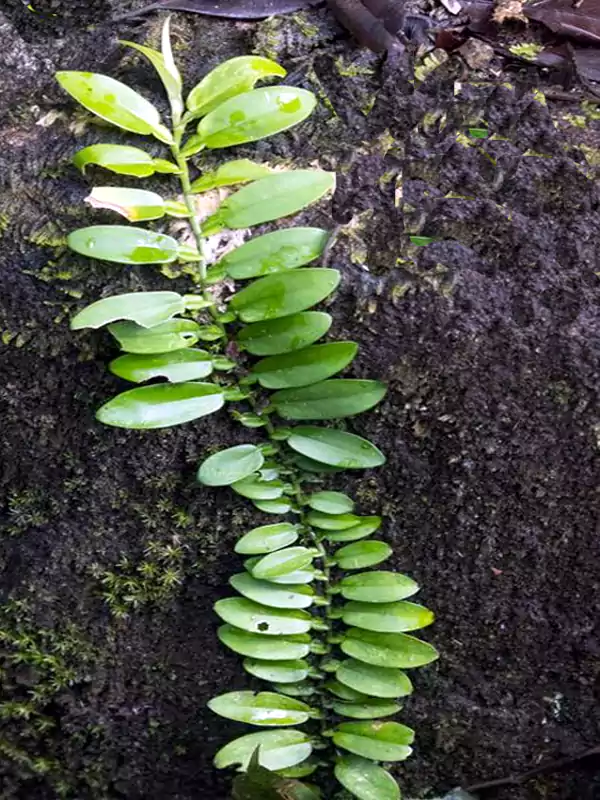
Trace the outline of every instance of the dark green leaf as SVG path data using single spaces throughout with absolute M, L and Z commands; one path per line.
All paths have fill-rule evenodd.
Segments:
M 210 149 L 223 148 L 263 139 L 290 128 L 300 123 L 311 114 L 316 104 L 316 99 L 313 93 L 299 88 L 288 86 L 276 86 L 257 89 L 231 97 L 212 110 L 203 118 L 198 126 L 198 141 Z
M 354 501 L 348 496 L 342 493 L 333 491 L 322 491 L 311 494 L 308 499 L 308 505 L 313 509 L 320 512 L 333 515 L 351 513 L 354 507 Z
M 386 392 L 385 384 L 371 380 L 336 379 L 325 380 L 320 383 L 300 389 L 289 389 L 277 392 L 270 400 L 280 416 L 286 419 L 307 420 L 325 420 L 338 419 L 355 415 L 372 408 L 382 399 Z
M 247 533 L 235 544 L 235 552 L 247 555 L 258 555 L 273 552 L 294 543 L 299 538 L 298 526 L 290 523 L 285 522 L 254 528 Z
M 326 537 L 330 542 L 348 542 L 360 540 L 370 535 L 381 527 L 382 517 L 374 516 L 359 517 L 361 521 L 357 524 L 351 527 L 342 530 L 327 532 Z
M 190 383 L 153 385 L 132 389 L 119 395 L 101 407 L 96 414 L 97 419 L 107 425 L 133 429 L 151 429 L 167 427 L 184 423 L 212 413 L 222 407 L 224 401 L 221 389 L 213 384 L 195 382 Z
M 75 251 L 91 258 L 125 264 L 171 263 L 177 258 L 178 244 L 172 237 L 141 228 L 112 225 L 99 225 L 76 230 L 68 236 L 68 246 Z
M 416 638 L 399 633 L 384 633 L 354 628 L 350 628 L 346 633 L 341 648 L 345 654 L 357 660 L 377 666 L 406 669 L 422 666 L 435 660 L 440 656 L 431 645 Z
M 252 570 L 253 577 L 265 580 L 281 577 L 286 574 L 298 570 L 302 570 L 310 565 L 315 556 L 315 550 L 303 547 L 290 547 L 270 553 L 259 560 Z
M 238 344 L 251 353 L 258 356 L 275 355 L 295 351 L 303 348 L 320 338 L 329 330 L 332 320 L 330 315 L 322 312 L 306 311 L 294 315 L 264 322 L 259 322 L 243 327 L 237 337 Z
M 229 276 L 237 280 L 263 276 L 300 267 L 312 261 L 322 254 L 329 237 L 328 232 L 318 228 L 298 227 L 282 229 L 256 237 L 245 243 L 222 258 L 219 264 L 225 268 Z
M 314 593 L 309 587 L 302 585 L 297 586 L 291 585 L 276 585 L 266 580 L 259 580 L 246 573 L 242 573 L 232 576 L 229 582 L 240 594 L 251 600 L 273 608 L 307 608 L 312 604 Z
M 382 465 L 385 461 L 384 455 L 370 442 L 358 436 L 343 431 L 313 426 L 296 427 L 292 436 L 288 439 L 287 443 L 293 450 L 314 460 L 328 465 L 346 469 L 368 468 Z
M 386 633 L 397 633 L 415 630 L 426 627 L 434 621 L 434 615 L 430 610 L 422 606 L 410 602 L 374 603 L 353 601 L 348 603 L 344 606 L 343 621 L 350 626 L 355 626 L 362 629 Z
M 91 206 L 96 209 L 104 209 L 113 211 L 123 216 L 131 222 L 145 221 L 158 219 L 164 216 L 166 212 L 165 203 L 162 197 L 158 193 L 140 189 L 117 187 L 94 187 L 90 195 L 84 199 Z
M 142 327 L 133 322 L 119 322 L 109 325 L 109 331 L 117 340 L 125 352 L 140 354 L 162 354 L 190 347 L 198 341 L 199 335 L 199 326 L 193 320 L 172 319 L 150 328 Z
M 72 330 L 78 330 L 84 328 L 98 328 L 118 320 L 130 320 L 146 328 L 157 325 L 184 311 L 184 301 L 182 296 L 174 292 L 144 292 L 120 294 L 99 300 L 86 307 L 72 318 L 70 326 Z
M 402 708 L 401 704 L 395 702 L 391 700 L 375 698 L 370 698 L 361 703 L 357 702 L 356 703 L 337 701 L 333 704 L 333 710 L 340 715 L 355 719 L 377 719 L 388 716 L 393 716 Z
M 320 800 L 321 794 L 296 780 L 287 779 L 296 776 L 287 774 L 297 772 L 300 777 L 310 774 L 316 767 L 311 768 L 308 761 L 284 771 L 273 772 L 260 766 L 258 760 L 259 749 L 257 749 L 250 762 L 246 773 L 236 777 L 233 786 L 233 800 Z
M 265 358 L 256 363 L 251 371 L 252 375 L 258 378 L 259 383 L 265 388 L 274 389 L 303 386 L 320 381 L 327 377 L 340 371 L 352 361 L 358 350 L 358 346 L 353 342 L 333 342 L 325 344 L 316 345 L 294 352 Z
M 402 600 L 418 592 L 419 588 L 418 584 L 407 576 L 393 572 L 379 571 L 373 571 L 344 577 L 340 583 L 341 593 L 346 599 L 374 603 L 388 603 Z
M 335 765 L 335 775 L 338 781 L 359 800 L 400 800 L 400 790 L 395 780 L 385 769 L 360 756 L 351 755 L 340 758 Z
M 309 663 L 303 660 L 274 661 L 262 660 L 251 658 L 246 658 L 243 663 L 244 668 L 252 675 L 266 681 L 281 683 L 292 683 L 306 679 L 309 671 Z
M 200 465 L 197 475 L 199 482 L 209 486 L 221 486 L 230 485 L 250 475 L 263 466 L 264 456 L 259 448 L 250 444 L 245 444 L 226 449 L 210 456 Z
M 284 317 L 306 309 L 325 299 L 338 285 L 341 274 L 336 270 L 313 268 L 302 268 L 291 272 L 277 274 L 258 279 L 235 295 L 231 302 L 232 308 L 236 311 L 243 322 L 260 322 Z
M 253 181 L 271 174 L 271 169 L 265 165 L 256 163 L 246 159 L 241 159 L 228 162 L 218 167 L 216 171 L 205 174 L 198 178 L 192 183 L 191 188 L 192 192 L 197 193 L 204 192 L 215 188 L 234 185 Z M 224 258 L 219 264 L 223 264 Z
M 216 768 L 221 769 L 232 766 L 240 765 L 242 769 L 246 767 L 258 747 L 260 764 L 269 770 L 275 770 L 293 766 L 305 760 L 312 753 L 312 747 L 309 735 L 297 730 L 279 730 L 277 731 L 268 731 L 246 735 L 231 742 L 221 749 L 215 757 L 214 762 Z
M 376 541 L 359 541 L 340 548 L 335 552 L 333 557 L 339 568 L 347 570 L 361 569 L 378 564 L 385 560 L 392 554 L 393 550 L 387 543 Z
M 218 629 L 218 635 L 221 642 L 235 652 L 242 655 L 258 659 L 267 659 L 278 662 L 304 658 L 310 651 L 310 637 L 307 635 L 271 637 L 260 634 L 250 633 L 227 624 L 222 626 Z
M 414 740 L 414 731 L 396 722 L 353 722 L 351 723 L 342 723 L 336 727 L 333 738 L 334 744 L 357 755 L 377 761 L 404 761 L 412 752 L 410 745 Z
M 80 150 L 73 158 L 73 164 L 83 172 L 89 164 L 101 166 L 117 174 L 128 175 L 138 177 L 147 177 L 152 175 L 156 172 L 175 173 L 179 171 L 176 165 L 161 159 L 155 159 L 145 152 L 137 148 L 125 145 L 107 144 L 95 144 Z
M 275 62 L 269 59 L 257 56 L 240 56 L 228 60 L 218 66 L 205 76 L 191 91 L 186 102 L 191 118 L 203 116 L 229 99 L 252 90 L 258 80 L 273 76 L 282 77 L 286 76 L 286 70 Z
M 271 637 L 280 635 L 299 634 L 308 632 L 311 628 L 312 616 L 305 611 L 293 609 L 273 609 L 243 598 L 228 598 L 216 602 L 214 607 L 215 611 L 225 622 L 252 633 L 259 633 Z
M 252 725 L 274 727 L 279 726 L 298 725 L 307 721 L 311 715 L 311 708 L 304 703 L 286 696 L 268 692 L 255 693 L 251 691 L 234 691 L 212 699 L 207 706 L 215 713 L 226 718 Z
M 352 659 L 346 659 L 338 668 L 336 672 L 337 679 L 342 683 L 359 692 L 378 698 L 394 698 L 408 695 L 412 693 L 412 685 L 406 674 L 397 669 L 374 666 Z
M 172 383 L 177 383 L 205 378 L 212 373 L 213 365 L 211 355 L 205 351 L 190 348 L 168 353 L 152 355 L 138 355 L 132 354 L 124 355 L 112 361 L 109 365 L 110 372 L 132 382 L 139 383 L 159 377 L 163 377 Z
M 56 72 L 56 77 L 61 86 L 84 107 L 109 122 L 128 131 L 144 135 L 153 135 L 166 144 L 172 143 L 172 136 L 168 129 L 161 123 L 159 112 L 149 101 L 126 85 L 108 76 L 86 72 L 63 72 Z

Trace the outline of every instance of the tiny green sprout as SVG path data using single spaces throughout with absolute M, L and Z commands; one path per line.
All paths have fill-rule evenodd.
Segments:
M 210 72 L 186 95 L 173 55 L 167 19 L 160 51 L 125 41 L 150 61 L 164 85 L 172 114 L 168 124 L 148 99 L 112 77 L 88 72 L 58 72 L 58 82 L 76 101 L 111 125 L 161 142 L 167 150 L 161 159 L 128 144 L 92 144 L 75 155 L 74 162 L 83 173 L 98 170 L 136 179 L 163 174 L 180 185 L 170 196 L 104 181 L 89 192 L 89 206 L 124 217 L 128 224 L 91 225 L 71 233 L 67 244 L 82 257 L 130 266 L 183 264 L 195 283 L 189 295 L 168 291 L 136 292 L 100 298 L 78 312 L 71 321 L 72 330 L 107 328 L 120 350 L 108 367 L 117 378 L 135 384 L 101 406 L 96 419 L 110 426 L 147 431 L 193 422 L 225 409 L 247 432 L 247 440 L 211 452 L 198 467 L 197 480 L 202 487 L 227 487 L 253 505 L 261 515 L 234 545 L 240 566 L 229 582 L 235 593 L 215 603 L 221 643 L 241 657 L 244 671 L 267 686 L 259 690 L 228 690 L 208 702 L 214 714 L 255 727 L 219 749 L 214 766 L 241 770 L 232 790 L 235 800 L 265 799 L 318 800 L 332 780 L 359 800 L 399 800 L 400 790 L 387 765 L 409 757 L 415 732 L 393 719 L 413 687 L 407 671 L 433 662 L 439 656 L 432 646 L 412 634 L 433 622 L 433 612 L 409 599 L 420 589 L 413 579 L 383 566 L 393 553 L 388 543 L 372 538 L 383 526 L 380 516 L 365 515 L 352 497 L 323 485 L 338 473 L 383 467 L 386 456 L 375 444 L 351 431 L 352 418 L 385 401 L 386 384 L 346 375 L 359 349 L 355 342 L 326 339 L 333 317 L 319 306 L 332 303 L 342 274 L 319 264 L 330 238 L 323 228 L 273 225 L 321 201 L 335 190 L 335 174 L 319 169 L 279 169 L 235 155 L 215 168 L 202 172 L 202 154 L 280 135 L 306 121 L 317 104 L 312 92 L 272 81 L 285 78 L 285 69 L 269 59 L 249 55 L 231 59 Z M 183 581 L 186 552 L 182 531 L 168 543 L 150 541 L 139 565 L 124 556 L 113 570 L 93 569 L 113 614 L 123 617 L 145 604 L 170 598 Z M 239 229 L 247 240 L 213 263 L 208 237 Z M 164 233 L 161 226 L 169 215 L 188 220 L 191 243 Z M 164 499 L 158 509 L 171 515 L 176 528 L 185 529 L 193 519 Z M 219 188 L 220 204 L 208 214 L 199 214 L 198 195 Z M 431 236 L 410 236 L 413 245 L 429 245 Z M 485 129 L 471 128 L 470 136 L 483 139 Z M 252 227 L 272 226 L 250 238 Z

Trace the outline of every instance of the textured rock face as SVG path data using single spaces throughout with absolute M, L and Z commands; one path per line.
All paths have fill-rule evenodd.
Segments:
M 352 423 L 352 430 L 371 436 L 389 455 L 388 467 L 354 484 L 366 514 L 382 509 L 388 520 L 384 535 L 395 547 L 396 566 L 415 576 L 439 619 L 429 635 L 444 655 L 438 664 L 415 675 L 416 690 L 404 717 L 419 733 L 417 754 L 399 773 L 408 795 L 499 776 L 598 742 L 598 544 L 594 495 L 597 483 L 599 346 L 598 263 L 600 219 L 596 176 L 592 173 L 598 121 L 573 136 L 554 123 L 563 113 L 514 88 L 455 86 L 452 60 L 416 88 L 347 41 L 323 10 L 306 16 L 258 24 L 220 22 L 179 14 L 173 18 L 177 50 L 190 85 L 219 60 L 256 49 L 288 65 L 292 82 L 320 92 L 321 111 L 297 133 L 238 150 L 241 156 L 336 169 L 340 186 L 333 201 L 304 215 L 303 222 L 343 226 L 333 260 L 344 272 L 343 288 L 333 308 L 336 337 L 350 335 L 362 345 L 355 375 L 385 378 L 392 389 L 380 410 Z M 120 133 L 91 124 L 52 83 L 55 68 L 108 71 L 161 102 L 157 83 L 138 58 L 124 52 L 103 14 L 130 10 L 126 3 L 38 4 L 59 17 L 29 16 L 12 0 L 0 16 L 0 135 L 0 365 L 0 439 L 3 467 L 0 483 L 2 593 L 2 704 L 36 701 L 28 719 L 9 709 L 0 748 L 0 778 L 5 798 L 226 798 L 227 779 L 210 770 L 211 754 L 236 727 L 212 718 L 204 703 L 215 692 L 245 683 L 235 660 L 218 646 L 211 608 L 237 566 L 232 541 L 257 518 L 227 493 L 199 490 L 192 476 L 205 449 L 240 438 L 225 418 L 162 432 L 130 433 L 99 427 L 92 410 L 120 387 L 103 366 L 114 353 L 107 336 L 69 333 L 68 315 L 101 294 L 155 288 L 189 289 L 185 275 L 170 279 L 149 267 L 126 269 L 80 259 L 64 250 L 65 232 L 97 217 L 81 205 L 87 183 L 67 164 L 74 150 L 96 141 L 124 141 Z M 591 800 L 599 785 L 584 769 L 497 795 L 512 800 Z M 156 17 L 118 32 L 122 38 L 156 41 Z M 492 142 L 469 138 L 467 131 L 482 118 L 497 135 Z M 435 239 L 424 247 L 411 243 L 409 235 Z M 16 666 L 10 655 L 29 654 Z

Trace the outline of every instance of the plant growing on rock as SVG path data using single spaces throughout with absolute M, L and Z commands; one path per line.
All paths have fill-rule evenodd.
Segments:
M 387 391 L 382 382 L 334 377 L 355 358 L 358 348 L 352 341 L 322 341 L 332 322 L 330 314 L 310 309 L 332 295 L 341 277 L 337 270 L 310 265 L 322 255 L 329 239 L 325 229 L 287 226 L 251 239 L 208 265 L 205 238 L 224 229 L 245 229 L 292 215 L 334 190 L 334 174 L 317 170 L 276 171 L 245 159 L 225 162 L 216 170 L 191 179 L 190 168 L 200 153 L 266 138 L 300 123 L 312 112 L 316 101 L 309 91 L 285 85 L 254 88 L 258 80 L 286 75 L 278 63 L 255 56 L 235 58 L 212 70 L 183 100 L 182 81 L 172 56 L 168 20 L 164 28 L 161 52 L 127 42 L 148 57 L 163 81 L 171 107 L 172 128 L 165 127 L 156 108 L 138 93 L 108 76 L 64 71 L 57 76 L 62 87 L 89 110 L 120 128 L 156 138 L 170 149 L 172 160 L 151 157 L 143 150 L 125 145 L 97 144 L 78 152 L 73 161 L 83 170 L 91 163 L 121 175 L 144 177 L 163 172 L 178 177 L 184 201 L 137 188 L 95 187 L 88 200 L 94 207 L 114 210 L 135 223 L 172 216 L 188 219 L 195 246 L 183 245 L 171 236 L 138 226 L 97 225 L 72 232 L 70 248 L 89 257 L 125 264 L 164 264 L 177 261 L 196 265 L 197 291 L 183 296 L 173 291 L 138 292 L 106 297 L 81 310 L 72 320 L 72 329 L 107 327 L 124 353 L 109 364 L 110 372 L 135 384 L 154 381 L 121 393 L 98 409 L 97 418 L 107 425 L 136 429 L 154 429 L 185 423 L 227 407 L 235 421 L 254 432 L 249 442 L 216 452 L 199 465 L 198 481 L 205 486 L 227 486 L 276 519 L 244 533 L 234 548 L 244 558 L 243 569 L 229 580 L 237 595 L 218 601 L 214 607 L 223 624 L 218 633 L 224 645 L 244 657 L 243 669 L 269 687 L 264 691 L 232 691 L 212 699 L 208 705 L 216 714 L 260 728 L 225 745 L 214 758 L 217 768 L 238 767 L 245 773 L 234 784 L 234 797 L 290 797 L 302 800 L 320 797 L 320 791 L 297 781 L 324 767 L 359 800 L 398 800 L 401 791 L 383 764 L 402 761 L 411 753 L 414 731 L 392 719 L 413 689 L 405 670 L 432 662 L 438 655 L 432 646 L 408 634 L 432 623 L 432 612 L 408 600 L 419 588 L 410 577 L 376 568 L 393 553 L 388 543 L 369 538 L 381 527 L 381 517 L 357 515 L 351 496 L 322 488 L 324 480 L 344 470 L 370 469 L 384 465 L 385 457 L 375 445 L 340 426 L 329 425 L 373 408 Z M 239 185 L 208 218 L 201 219 L 195 206 L 197 193 Z M 243 283 L 225 302 L 214 287 L 225 281 Z

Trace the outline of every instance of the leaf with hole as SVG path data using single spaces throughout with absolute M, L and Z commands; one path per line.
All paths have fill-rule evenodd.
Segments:
M 126 85 L 108 76 L 87 72 L 63 71 L 56 73 L 56 78 L 62 87 L 66 91 L 83 106 L 101 118 L 127 131 L 144 135 L 153 135 L 165 144 L 172 144 L 172 134 L 161 122 L 158 110 L 141 95 Z
M 217 232 L 223 228 L 237 229 L 250 227 L 289 216 L 314 203 L 335 188 L 335 174 L 318 170 L 296 170 L 285 172 L 278 172 L 256 181 L 240 189 L 225 200 L 215 214 L 203 223 L 203 231 L 207 235 Z
M 256 733 L 243 736 L 229 743 L 216 754 L 214 761 L 215 767 L 219 769 L 239 765 L 242 769 L 246 769 L 254 753 L 258 748 L 260 764 L 266 768 L 272 770 L 282 769 L 293 766 L 305 760 L 312 753 L 312 746 L 310 736 L 300 731 L 292 730 L 279 730 Z
M 228 624 L 218 628 L 218 636 L 221 642 L 230 649 L 239 654 L 257 659 L 276 661 L 287 661 L 306 657 L 310 651 L 310 637 L 306 635 L 279 636 L 275 638 L 245 631 Z
M 264 463 L 264 456 L 259 448 L 251 444 L 243 444 L 223 450 L 210 456 L 201 463 L 196 477 L 200 483 L 209 486 L 223 486 L 230 485 L 252 474 L 261 468 Z
M 321 491 L 310 494 L 308 498 L 308 503 L 309 507 L 319 512 L 332 515 L 347 514 L 352 512 L 354 508 L 354 501 L 347 495 L 340 492 L 332 491 Z
M 393 550 L 387 543 L 376 541 L 359 541 L 345 546 L 334 552 L 333 559 L 339 568 L 347 570 L 361 569 L 378 564 L 385 560 L 392 554 Z
M 199 339 L 199 326 L 193 320 L 172 319 L 149 328 L 146 328 L 129 321 L 113 323 L 109 325 L 108 329 L 118 342 L 123 351 L 136 354 L 163 354 L 193 346 Z
M 367 630 L 385 633 L 400 633 L 420 629 L 428 626 L 434 621 L 434 615 L 430 610 L 420 605 L 409 602 L 375 603 L 353 601 L 346 604 L 343 609 L 343 620 L 348 625 Z
M 367 537 L 380 528 L 382 521 L 381 517 L 375 516 L 359 517 L 360 522 L 353 526 L 342 530 L 332 531 L 328 531 L 324 537 L 331 542 L 347 542 L 356 541 Z
M 338 430 L 313 426 L 301 426 L 294 429 L 292 436 L 287 440 L 287 444 L 295 451 L 315 461 L 345 469 L 356 469 L 377 467 L 385 463 L 385 457 L 381 451 L 368 441 L 357 435 Z
M 139 292 L 116 295 L 99 300 L 86 307 L 75 315 L 71 321 L 70 326 L 72 330 L 78 330 L 84 328 L 98 328 L 118 320 L 127 320 L 132 321 L 145 328 L 149 328 L 159 324 L 184 311 L 184 301 L 182 296 L 174 292 L 159 292 Z
M 346 632 L 340 647 L 345 654 L 357 660 L 377 666 L 405 669 L 419 667 L 435 661 L 439 655 L 433 646 L 414 637 L 399 633 L 383 633 L 355 628 L 351 628 Z
M 250 658 L 246 658 L 243 663 L 244 669 L 252 675 L 263 680 L 278 683 L 293 683 L 304 680 L 307 676 L 309 672 L 309 663 L 303 660 L 273 661 Z
M 354 359 L 359 347 L 353 342 L 333 342 L 325 344 L 314 345 L 301 350 L 286 354 L 268 357 L 257 362 L 251 370 L 251 375 L 255 377 L 264 388 L 275 389 L 304 386 L 317 382 L 345 368 Z
M 170 236 L 141 228 L 113 225 L 99 225 L 76 230 L 69 235 L 67 241 L 70 248 L 80 254 L 91 258 L 124 264 L 151 264 L 170 263 L 176 260 L 178 253 L 178 243 Z
M 227 598 L 216 602 L 214 608 L 219 617 L 228 623 L 251 633 L 259 633 L 270 637 L 283 635 L 307 633 L 311 628 L 312 616 L 305 611 L 293 609 L 273 609 L 243 598 Z
M 165 160 L 154 158 L 141 149 L 126 145 L 106 144 L 95 144 L 80 150 L 73 158 L 74 165 L 83 172 L 88 165 L 95 165 L 100 166 L 117 174 L 127 175 L 137 177 L 148 177 L 154 174 L 155 172 L 177 174 L 180 169 L 174 164 Z
M 252 323 L 281 318 L 304 310 L 325 299 L 339 285 L 340 273 L 336 270 L 313 268 L 303 268 L 289 272 L 266 276 L 255 281 L 235 295 L 230 304 L 242 321 Z
M 236 544 L 234 549 L 236 553 L 247 555 L 259 555 L 273 552 L 294 543 L 298 539 L 299 533 L 299 526 L 286 522 L 263 526 L 255 528 L 247 532 Z
M 158 193 L 140 189 L 117 187 L 94 187 L 90 195 L 84 199 L 93 209 L 104 209 L 116 212 L 131 222 L 145 221 L 158 219 L 164 216 L 166 212 L 165 203 L 162 197 Z
M 306 227 L 282 229 L 256 237 L 227 254 L 218 263 L 225 268 L 228 275 L 236 280 L 253 278 L 297 268 L 311 262 L 321 255 L 328 241 L 329 233 L 323 229 Z
M 169 353 L 142 355 L 131 354 L 123 355 L 109 363 L 109 369 L 113 374 L 135 383 L 141 383 L 161 376 L 171 383 L 178 383 L 197 380 L 207 377 L 212 373 L 213 367 L 212 356 L 207 352 L 202 350 L 189 348 L 179 350 Z
M 263 480 L 259 474 L 254 474 L 232 484 L 231 485 L 232 489 L 242 496 L 254 500 L 276 500 L 283 496 L 285 484 L 279 480 Z
M 129 390 L 119 395 L 102 406 L 96 413 L 96 419 L 108 425 L 132 429 L 152 429 L 168 427 L 184 423 L 215 412 L 223 406 L 223 395 L 220 387 L 207 383 L 194 382 L 192 383 L 151 385 Z
M 190 118 L 196 118 L 207 114 L 228 100 L 241 94 L 249 92 L 259 80 L 270 77 L 282 77 L 286 76 L 286 70 L 274 61 L 260 56 L 240 56 L 228 60 L 218 66 L 206 75 L 191 91 L 186 102 Z
M 354 755 L 338 758 L 334 768 L 335 776 L 339 782 L 353 795 L 360 800 L 400 800 L 401 794 L 397 783 L 387 770 L 375 764 L 370 760 Z
M 252 569 L 252 576 L 259 579 L 269 580 L 280 577 L 290 572 L 301 570 L 310 565 L 315 557 L 316 553 L 314 549 L 299 546 L 297 547 L 291 547 L 276 551 L 262 557 Z
M 245 572 L 232 576 L 229 582 L 243 596 L 255 602 L 274 608 L 297 608 L 301 609 L 308 608 L 313 602 L 314 593 L 310 587 L 303 585 L 296 586 L 290 585 L 276 585 L 269 581 L 257 579 Z
M 335 728 L 333 739 L 334 744 L 356 755 L 376 761 L 392 762 L 405 760 L 411 753 L 413 749 L 409 746 L 414 740 L 414 731 L 407 727 L 396 722 L 354 722 L 350 723 L 342 723 Z
M 298 725 L 307 721 L 311 715 L 311 708 L 301 701 L 271 692 L 234 691 L 217 697 L 209 701 L 208 706 L 213 712 L 228 719 L 258 726 L 281 726 Z
M 191 192 L 198 193 L 226 186 L 230 186 L 253 181 L 271 174 L 271 170 L 268 166 L 253 162 L 248 159 L 238 159 L 226 163 L 218 167 L 215 171 L 204 174 L 191 183 Z M 224 258 L 218 263 L 223 264 Z
M 306 420 L 332 420 L 357 415 L 377 405 L 386 393 L 386 385 L 375 380 L 335 379 L 328 380 L 298 389 L 285 389 L 276 393 L 270 400 L 279 415 L 285 419 Z
M 243 327 L 237 337 L 237 344 L 252 354 L 260 356 L 268 356 L 292 352 L 304 348 L 320 338 L 329 330 L 332 320 L 330 315 L 322 312 L 307 311 L 289 316 L 264 322 L 258 322 Z
M 383 571 L 374 571 L 344 577 L 339 584 L 342 594 L 346 599 L 374 603 L 387 603 L 399 601 L 411 596 L 419 591 L 419 586 L 414 580 L 405 575 L 393 572 Z
M 363 702 L 348 702 L 338 701 L 334 702 L 332 708 L 339 715 L 354 719 L 376 719 L 397 714 L 402 708 L 401 704 L 388 699 L 374 698 L 369 698 Z
M 340 664 L 336 671 L 337 680 L 355 690 L 370 696 L 381 698 L 393 698 L 405 696 L 412 693 L 412 685 L 407 675 L 398 669 L 374 666 L 352 659 L 347 659 Z

